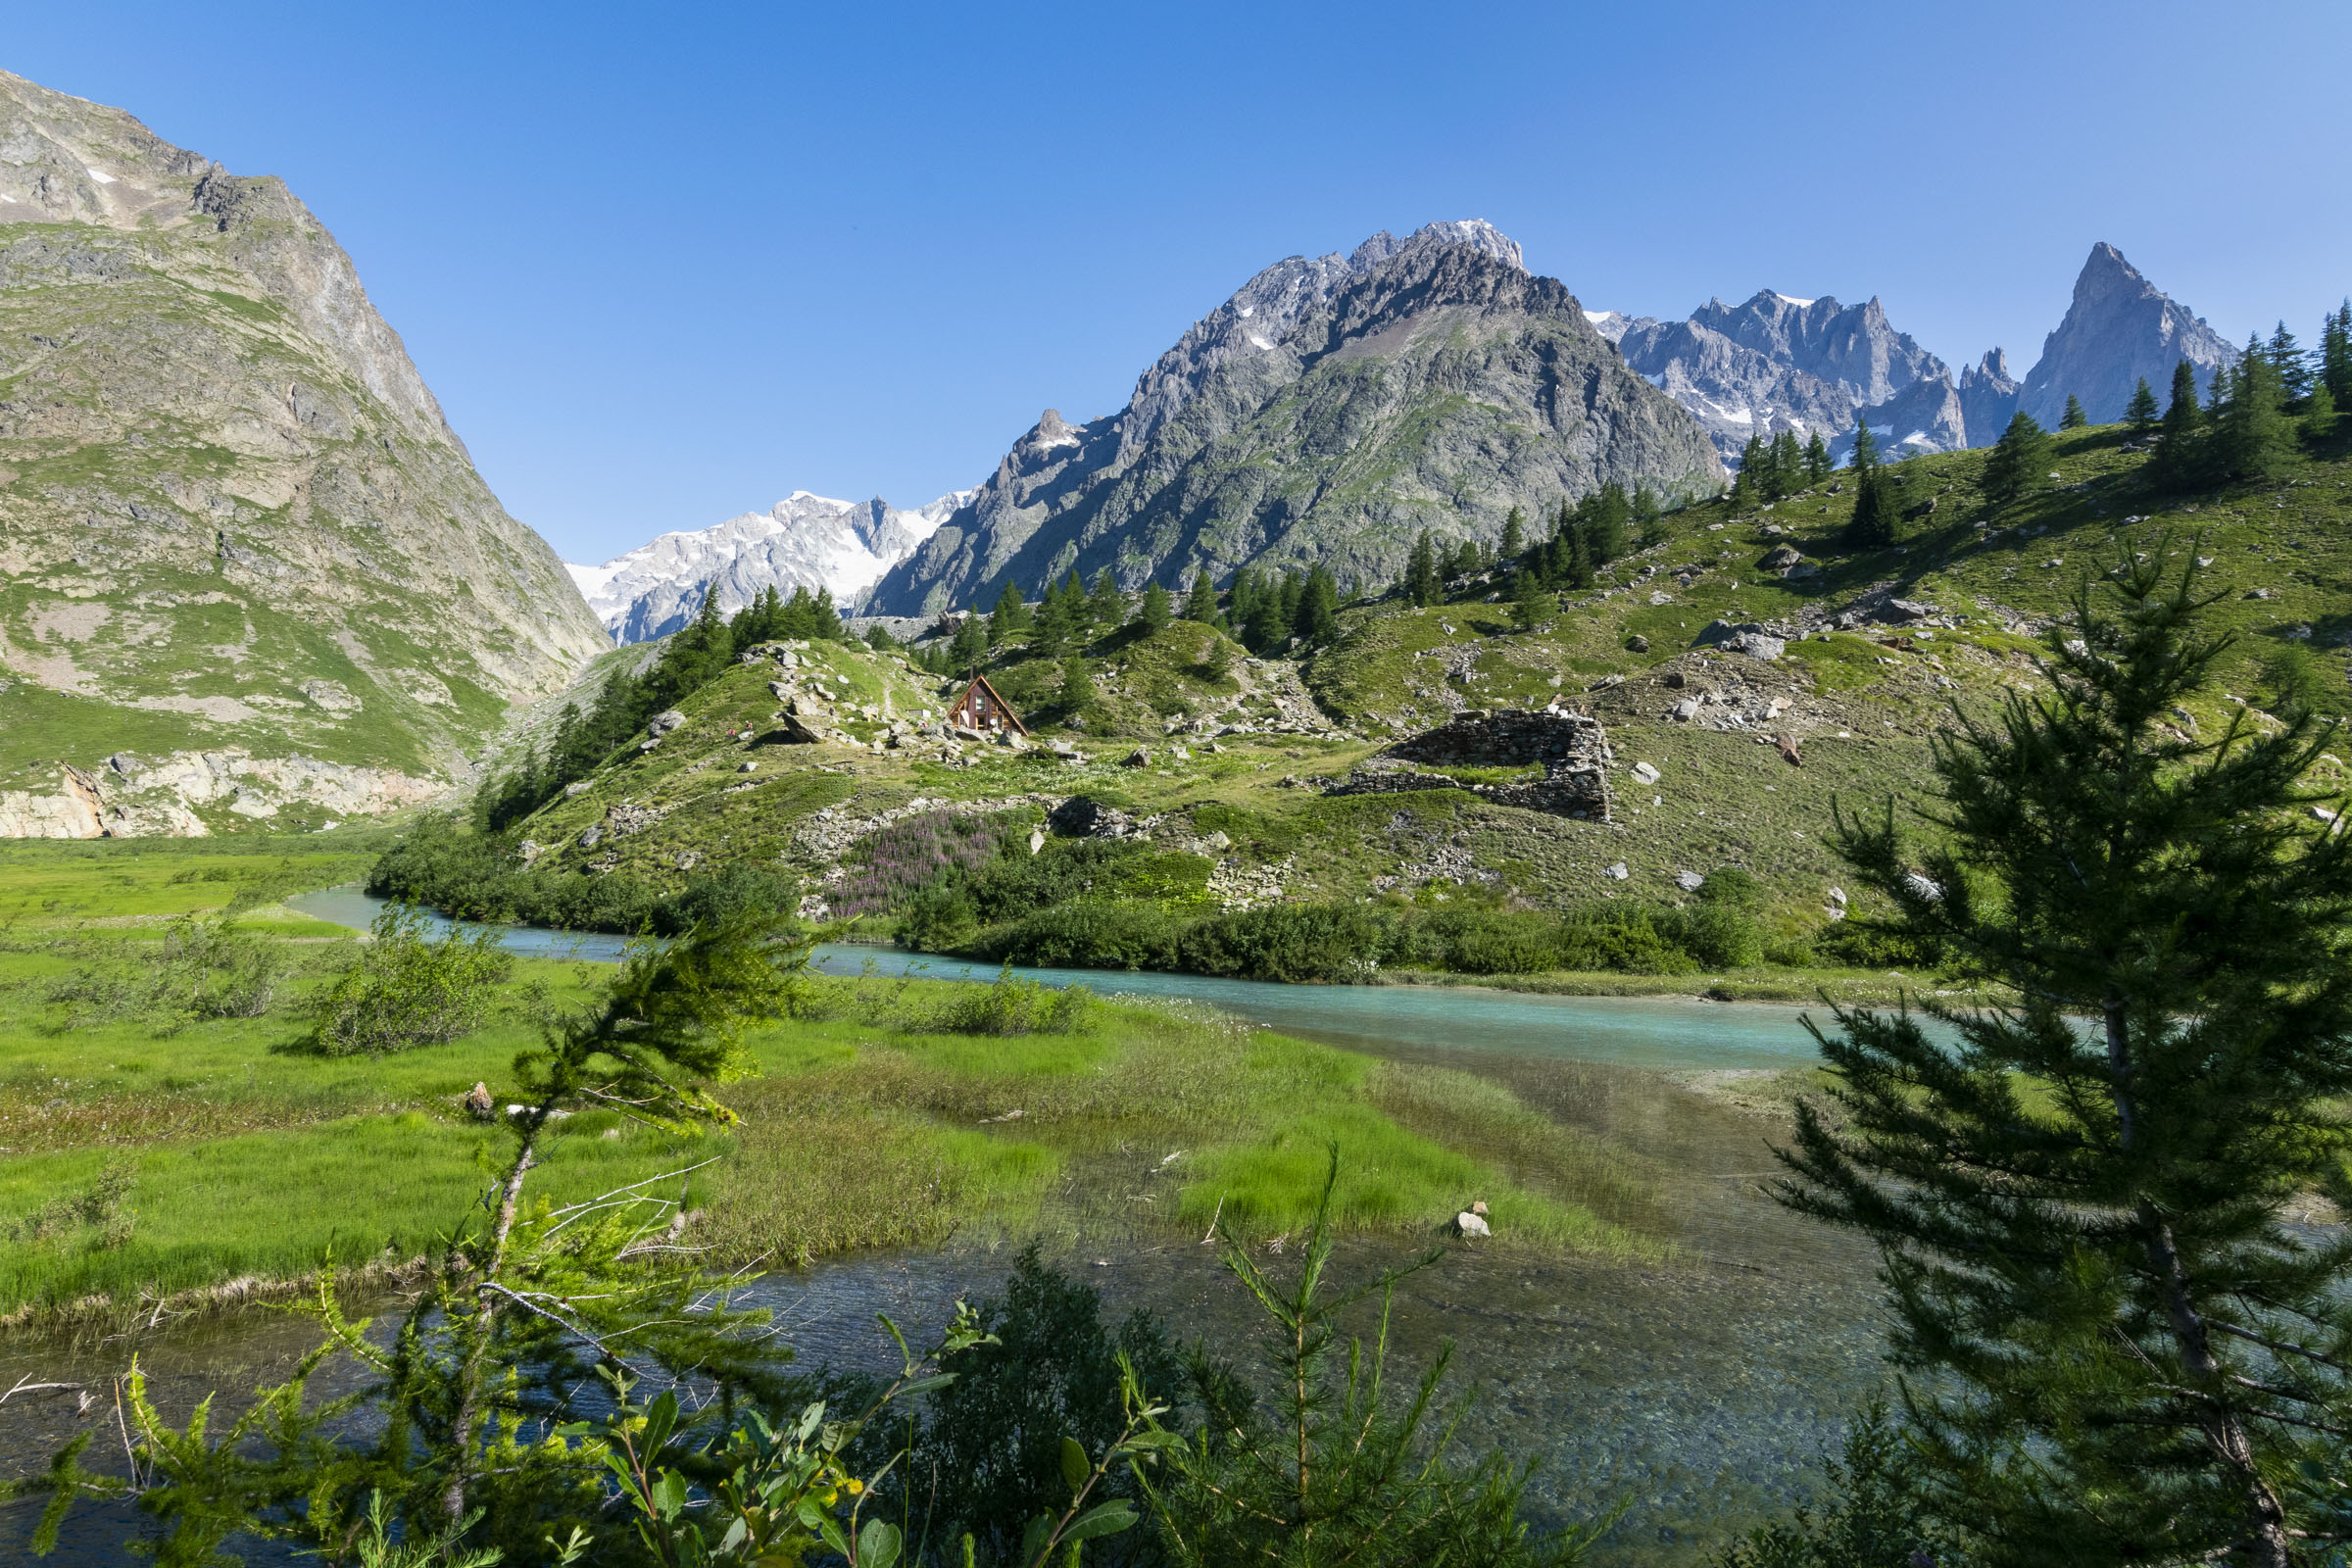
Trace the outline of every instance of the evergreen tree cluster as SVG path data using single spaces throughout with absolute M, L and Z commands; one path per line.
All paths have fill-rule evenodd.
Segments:
M 1743 449 L 1730 499 L 1735 507 L 1778 502 L 1809 485 L 1825 481 L 1833 470 L 1831 456 L 1821 434 L 1816 430 L 1801 447 L 1793 431 L 1782 430 L 1768 441 L 1760 435 L 1751 436 Z
M 657 660 L 641 672 L 614 670 L 586 711 L 567 702 L 545 752 L 528 747 L 514 769 L 481 786 L 472 808 L 477 828 L 499 832 L 532 813 L 571 783 L 583 779 L 622 747 L 636 743 L 651 716 L 674 706 L 736 663 L 742 653 L 759 644 L 790 639 L 850 641 L 828 589 L 821 588 L 812 596 L 802 586 L 787 600 L 771 584 L 732 618 L 722 618 L 714 600 L 707 594 L 696 619 L 669 639 Z
M 1338 584 L 1328 569 L 1318 564 L 1302 574 L 1292 568 L 1277 575 L 1246 567 L 1236 575 L 1231 592 L 1230 624 L 1239 641 L 1262 658 L 1281 651 L 1294 637 L 1306 647 L 1326 646 L 1336 638 L 1340 594 Z
M 2282 320 L 2267 342 L 2253 335 L 2233 365 L 2216 368 L 2200 406 L 2195 371 L 2184 360 L 2176 367 L 2168 407 L 2157 428 L 2150 477 L 2169 488 L 2185 489 L 2227 481 L 2261 482 L 2278 477 L 2293 460 L 2298 442 L 2316 444 L 2333 438 L 2345 398 L 2352 395 L 2352 301 L 2324 318 L 2320 349 L 2307 355 Z M 2145 429 L 2145 405 L 2135 392 L 2132 416 L 2135 425 Z

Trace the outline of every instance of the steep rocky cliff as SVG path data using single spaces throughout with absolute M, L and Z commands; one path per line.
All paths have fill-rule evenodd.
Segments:
M 1631 372 L 1562 283 L 1526 272 L 1517 246 L 1485 222 L 1435 223 L 1402 240 L 1379 234 L 1347 257 L 1292 258 L 1260 272 L 1148 369 L 1120 413 L 1075 426 L 1049 410 L 971 498 L 866 598 L 875 612 L 911 613 L 992 600 L 1008 580 L 1033 593 L 1050 576 L 1110 568 L 1123 586 L 1186 583 L 1200 568 L 1221 579 L 1246 564 L 1318 563 L 1370 584 L 1396 576 L 1417 534 L 1494 538 L 1513 505 L 1536 512 L 1612 481 L 1664 494 L 1712 491 L 1725 475 L 1702 431 L 1674 402 Z
M 501 509 L 335 240 L 278 179 L 240 176 L 162 140 L 131 117 L 0 73 L 0 784 L 19 787 L 0 809 L 0 831 L 79 831 L 91 780 L 236 777 L 248 817 L 290 806 L 326 815 L 402 802 L 466 773 L 466 755 L 516 703 L 551 693 L 609 641 L 550 548 Z M 212 783 L 114 824 L 117 831 L 197 831 L 220 791 Z M 322 765 L 342 781 L 322 794 L 313 786 Z
M 2094 424 L 2121 418 L 2138 380 L 2145 378 L 2160 400 L 2167 395 L 2177 363 L 2184 359 L 2195 365 L 2201 389 L 2217 367 L 2234 363 L 2237 351 L 2201 318 L 2158 289 L 2108 243 L 2096 243 L 2078 278 L 2066 317 L 2045 341 L 2041 357 L 2026 378 L 2019 405 L 2046 428 L 2057 427 L 2069 395 L 2078 397 Z

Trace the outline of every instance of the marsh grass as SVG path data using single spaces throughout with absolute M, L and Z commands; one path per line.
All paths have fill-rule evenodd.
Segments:
M 865 981 L 820 986 L 840 1016 L 793 1040 L 799 1070 L 771 1060 L 769 1080 L 738 1090 L 741 1152 L 718 1179 L 711 1237 L 729 1251 L 808 1257 L 844 1247 L 917 1244 L 983 1221 L 998 1227 L 1034 1224 L 1088 1208 L 1084 1186 L 1133 1186 L 1136 1171 L 1174 1189 L 1138 1196 L 1128 1217 L 1149 1228 L 1197 1233 L 1218 1212 L 1245 1233 L 1271 1238 L 1305 1223 L 1336 1142 L 1345 1173 L 1333 1209 L 1343 1232 L 1432 1235 L 1476 1198 L 1490 1202 L 1498 1244 L 1645 1258 L 1666 1256 L 1663 1214 L 1642 1166 L 1593 1134 L 1560 1126 L 1499 1086 L 1442 1067 L 1402 1067 L 1260 1030 L 1204 1008 L 1117 1001 L 1097 1003 L 1088 1028 L 1071 1034 L 984 1037 L 889 1026 L 892 1013 L 919 1024 L 931 1015 L 924 983 Z

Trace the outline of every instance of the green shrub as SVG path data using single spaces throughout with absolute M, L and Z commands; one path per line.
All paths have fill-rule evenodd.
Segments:
M 987 956 L 1030 966 L 1146 969 L 1172 969 L 1177 965 L 1184 923 L 1152 904 L 1086 900 L 1044 908 L 991 938 Z
M 1652 910 L 1641 906 L 1609 904 L 1573 908 L 1562 918 L 1560 963 L 1564 968 L 1660 975 L 1689 973 L 1698 965 L 1675 938 L 1681 933 L 1661 930 Z M 1658 915 L 1670 915 L 1673 911 L 1658 910 Z
M 513 957 L 497 945 L 497 933 L 491 929 L 450 930 L 438 941 L 427 940 L 424 913 L 411 906 L 391 905 L 380 911 L 372 926 L 372 939 L 358 958 L 316 1002 L 316 1023 L 306 1041 L 309 1050 L 325 1055 L 376 1054 L 450 1042 L 481 1026 L 495 992 L 512 973 Z
M 1207 919 L 1186 930 L 1178 946 L 1182 968 L 1198 973 L 1285 981 L 1326 981 L 1357 979 L 1390 956 L 1396 918 L 1386 911 L 1360 906 L 1278 904 Z
M 923 952 L 944 952 L 954 950 L 972 934 L 978 922 L 970 899 L 958 888 L 943 885 L 919 891 L 908 898 L 900 912 L 896 939 L 903 945 Z
M 284 944 L 233 929 L 223 920 L 205 921 L 190 916 L 173 921 L 167 931 L 162 954 L 164 968 L 184 1009 L 197 1018 L 253 1018 L 267 1014 L 293 964 Z
M 1068 1033 L 1083 1027 L 1093 1010 L 1094 995 L 1085 987 L 1056 988 L 1012 976 L 1008 966 L 992 984 L 956 987 L 930 1022 L 940 1032 L 1000 1037 Z

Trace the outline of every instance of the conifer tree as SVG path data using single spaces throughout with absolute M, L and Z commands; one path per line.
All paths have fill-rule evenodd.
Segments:
M 2048 458 L 2046 433 L 2031 416 L 2021 410 L 2015 415 L 1984 464 L 1980 482 L 1984 495 L 1996 507 L 2007 506 L 2039 486 Z
M 989 647 L 987 635 L 981 617 L 976 609 L 960 620 L 947 650 L 950 673 L 961 675 L 973 672 L 985 661 Z
M 1424 529 L 1410 551 L 1402 586 L 1404 596 L 1414 607 L 1427 607 L 1439 602 L 1443 592 L 1436 565 L 1435 548 L 1428 532 Z
M 1095 627 L 1106 629 L 1120 625 L 1125 615 L 1124 602 L 1111 568 L 1105 565 L 1099 570 L 1089 595 L 1090 616 Z
M 2144 377 L 2140 377 L 2124 414 L 2135 437 L 2144 437 L 2154 429 L 2158 421 L 2159 410 L 2155 395 Z
M 1611 480 L 1589 498 L 1589 505 L 1584 512 L 1588 550 L 1592 564 L 1596 567 L 1613 563 L 1624 554 L 1628 522 L 1631 516 L 1631 508 L 1623 486 Z
M 1082 656 L 1071 654 L 1062 660 L 1057 704 L 1065 717 L 1082 715 L 1095 706 L 1096 695 L 1088 666 Z
M 1865 420 L 1858 417 L 1855 433 L 1855 442 L 1848 462 L 1858 474 L 1876 467 L 1878 461 L 1877 439 Z
M 1735 510 L 1756 504 L 1762 496 L 1764 469 L 1769 461 L 1768 449 L 1761 435 L 1752 434 L 1743 445 L 1730 495 L 1730 504 Z
M 1566 585 L 1572 590 L 1590 589 L 1594 585 L 1595 577 L 1590 531 L 1581 521 L 1571 527 L 1566 538 L 1565 571 Z
M 2352 1128 L 2334 1109 L 2352 1089 L 2352 845 L 2304 808 L 2328 797 L 2305 782 L 2335 731 L 2291 693 L 2272 703 L 2282 723 L 2267 731 L 2239 715 L 2204 736 L 2182 736 L 2170 714 L 2210 688 L 2231 639 L 2211 632 L 2193 559 L 2123 549 L 2104 588 L 2081 587 L 2072 623 L 2048 634 L 2045 694 L 2009 697 L 1998 716 L 1960 712 L 1933 743 L 1937 785 L 1925 840 L 1904 834 L 1894 817 L 1840 819 L 1840 852 L 1896 911 L 1895 934 L 1939 952 L 1949 984 L 1978 984 L 2015 1000 L 1979 1010 L 1921 995 L 1896 1012 L 1837 1009 L 1838 1033 L 1819 1036 L 1839 1115 L 1803 1105 L 1780 1199 L 1878 1244 L 1893 1335 L 1936 1514 L 1966 1522 L 1988 1562 L 2109 1565 L 2220 1560 L 2288 1568 L 2297 1530 L 2334 1535 L 2331 1492 L 2296 1477 L 2339 1474 L 2335 1438 L 2352 1412 L 2352 1249 L 2303 1233 L 2292 1210 L 2301 1194 L 2343 1191 Z
M 1310 646 L 1325 646 L 1338 635 L 1337 616 L 1339 602 L 1336 581 L 1325 567 L 1317 564 L 1306 573 L 1291 627 L 1292 633 Z
M 2150 465 L 2151 471 L 2159 481 L 2180 489 L 2196 479 L 2203 463 L 2198 436 L 2203 419 L 2197 399 L 2196 377 L 2193 367 L 2185 358 L 2176 364 L 2170 398 Z
M 1173 606 L 1171 596 L 1154 580 L 1147 588 L 1132 624 L 1147 634 L 1154 634 L 1166 628 L 1173 620 Z
M 1290 622 L 1284 612 L 1281 594 L 1278 588 L 1263 584 L 1253 596 L 1241 628 L 1243 643 L 1253 653 L 1261 656 L 1272 656 L 1280 651 L 1290 634 Z
M 1833 466 L 1828 447 L 1819 430 L 1815 429 L 1809 436 L 1803 451 L 1803 471 L 1808 484 L 1818 484 L 1826 480 L 1833 469 Z
M 2232 478 L 2262 480 L 2278 476 L 2292 457 L 2292 432 L 2282 409 L 2283 397 L 2276 368 L 2257 338 L 2252 338 L 2230 374 L 2230 391 L 2216 431 L 2221 466 Z
M 2311 383 L 2310 368 L 2294 335 L 2280 318 L 2263 353 L 2273 370 L 2282 401 L 2290 407 L 2299 404 L 2308 391 Z
M 1524 566 L 1512 575 L 1509 586 L 1510 608 L 1514 622 L 1522 630 L 1532 630 L 1557 612 L 1558 604 L 1556 598 L 1543 583 L 1538 572 L 1529 566 Z
M 2062 414 L 2060 424 L 2061 429 L 2075 429 L 2086 427 L 2089 422 L 2086 413 L 2076 396 L 2070 393 Z
M 2352 408 L 2352 301 L 2347 301 L 2342 308 L 2326 318 L 2323 330 L 2319 377 L 2328 388 L 2338 409 Z
M 1033 616 L 1016 583 L 1007 580 L 989 618 L 988 639 L 992 647 L 1000 646 L 1027 632 L 1033 624 Z
M 1507 514 L 1501 536 L 1499 551 L 1500 558 L 1504 563 L 1514 562 L 1524 552 L 1526 545 L 1524 518 L 1520 508 L 1514 505 Z
M 1643 485 L 1637 485 L 1632 504 L 1634 521 L 1640 546 L 1646 549 L 1664 541 L 1661 508 L 1656 494 Z M 1828 471 L 1828 459 L 1825 447 L 1822 458 L 1824 477 Z
M 2207 387 L 2206 416 L 2209 421 L 2218 424 L 2229 400 L 2232 385 L 2231 369 L 2227 364 L 2215 367 Z
M 2336 403 L 2325 379 L 2315 377 L 2305 402 L 2300 423 L 2302 436 L 2310 445 L 2319 446 L 2332 439 L 2338 424 L 2338 412 Z
M 1219 617 L 1217 594 L 1206 568 L 1201 568 L 1197 573 L 1184 610 L 1184 618 L 1206 625 L 1215 625 Z

